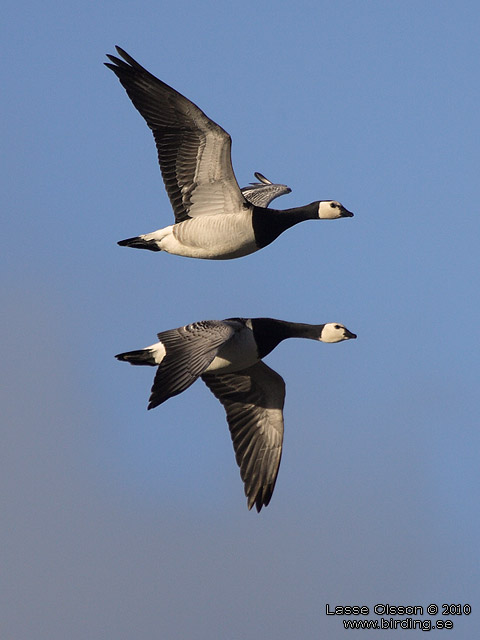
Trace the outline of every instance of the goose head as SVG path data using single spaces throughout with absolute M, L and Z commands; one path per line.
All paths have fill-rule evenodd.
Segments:
M 324 325 L 320 335 L 319 340 L 326 343 L 334 343 L 350 339 L 356 339 L 357 335 L 349 331 L 343 324 L 337 323 L 328 323 Z
M 340 202 L 336 201 L 320 201 L 318 204 L 318 217 L 321 219 L 335 219 L 345 217 L 353 217 L 354 214 L 346 209 Z

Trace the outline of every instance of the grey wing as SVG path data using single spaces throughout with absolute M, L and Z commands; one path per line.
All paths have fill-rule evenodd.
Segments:
M 234 335 L 235 331 L 233 326 L 220 321 L 202 321 L 164 332 L 158 334 L 159 341 L 165 349 L 165 355 L 159 365 L 154 380 L 149 400 L 148 409 L 152 409 L 173 396 L 177 395 L 187 389 L 205 370 L 215 357 L 220 347 Z
M 233 213 L 246 204 L 236 180 L 231 163 L 231 137 L 192 102 L 168 85 L 160 81 L 120 48 L 116 47 L 118 53 L 124 60 L 108 54 L 111 63 L 105 63 L 117 76 L 134 105 L 146 121 L 153 133 L 157 148 L 160 167 L 165 186 L 174 211 L 176 223 L 204 214 Z
M 281 459 L 284 427 L 283 412 L 285 393 L 285 384 L 283 378 L 261 361 L 251 367 L 237 372 L 217 375 L 203 374 L 201 378 L 225 408 L 236 458 L 244 485 L 248 508 L 255 505 L 258 512 L 271 501 Z
M 259 182 L 253 183 L 242 188 L 241 191 L 247 200 L 256 206 L 267 208 L 271 202 L 278 197 L 290 193 L 291 189 L 286 185 L 273 183 L 264 176 L 258 172 L 253 173 Z

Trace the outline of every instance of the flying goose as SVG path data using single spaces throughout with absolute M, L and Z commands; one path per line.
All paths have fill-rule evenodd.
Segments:
M 337 201 L 317 201 L 302 207 L 283 210 L 273 209 L 249 200 L 239 188 L 231 164 L 231 139 L 228 133 L 204 114 L 195 104 L 147 71 L 120 47 L 115 47 L 122 59 L 107 54 L 110 62 L 105 63 L 117 76 L 136 108 L 146 121 L 154 136 L 158 153 L 158 159 L 165 186 L 175 215 L 175 223 L 157 231 L 120 241 L 118 245 L 166 252 L 183 256 L 206 259 L 232 259 L 250 254 L 268 245 L 287 229 L 302 221 L 310 219 L 332 219 L 354 216 Z
M 148 409 L 156 407 L 170 398 L 184 391 L 200 377 L 224 407 L 237 461 L 244 486 L 248 509 L 255 505 L 258 512 L 269 503 L 273 493 L 281 458 L 283 437 L 283 410 L 285 394 L 285 383 L 282 377 L 262 361 L 282 340 L 293 337 L 315 339 L 329 344 L 358 337 L 341 324 L 333 323 L 315 325 L 290 322 L 269 318 L 231 318 L 221 321 L 213 320 L 201 321 L 158 334 L 158 342 L 145 348 L 116 355 L 117 359 L 135 365 L 158 366 L 151 391 Z

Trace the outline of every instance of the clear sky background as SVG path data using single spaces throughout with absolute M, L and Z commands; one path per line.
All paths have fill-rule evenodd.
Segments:
M 472 639 L 479 627 L 479 238 L 479 56 L 480 10 L 477 2 L 416 1 L 177 2 L 23 2 L 7 0 L 2 11 L 1 53 L 2 308 L 1 591 L 0 636 L 6 640 L 163 639 L 356 638 L 342 627 L 343 618 L 325 616 L 325 605 L 470 603 L 472 615 L 455 617 L 447 638 Z M 320 199 L 337 199 L 356 214 L 353 219 L 302 223 L 253 256 L 219 263 L 120 248 L 115 241 L 169 225 L 174 218 L 161 180 L 152 136 L 115 77 L 102 63 L 118 43 L 156 75 L 186 95 L 233 136 L 233 166 L 242 187 L 258 171 L 293 188 L 277 205 L 287 208 Z M 293 339 L 282 344 L 266 360 L 287 382 L 284 453 L 273 501 L 262 513 L 248 512 L 222 407 L 201 382 L 152 412 L 145 411 L 154 369 L 130 367 L 114 360 L 114 354 L 152 344 L 157 332 L 198 320 L 263 315 L 303 322 L 342 321 L 359 339 L 334 346 Z M 411 637 L 411 631 L 383 631 L 382 639 Z

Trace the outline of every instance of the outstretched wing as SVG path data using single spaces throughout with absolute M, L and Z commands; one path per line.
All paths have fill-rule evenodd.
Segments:
M 283 410 L 285 394 L 285 384 L 283 378 L 261 361 L 249 368 L 236 372 L 217 375 L 203 374 L 201 378 L 225 408 L 236 458 L 244 485 L 249 510 L 255 504 L 257 511 L 269 504 L 275 485 L 281 458 L 284 426 L 283 419 Z
M 234 335 L 235 330 L 232 326 L 219 321 L 202 321 L 164 332 L 158 334 L 160 345 L 155 345 L 157 352 L 165 353 L 159 364 L 154 380 L 149 400 L 148 409 L 152 409 L 171 397 L 177 395 L 187 389 L 206 369 L 215 357 L 220 347 Z
M 193 103 L 174 89 L 153 76 L 120 47 L 115 47 L 123 60 L 111 55 L 107 56 L 112 63 L 105 63 L 117 76 L 134 105 L 146 121 L 153 133 L 157 148 L 159 162 L 165 186 L 172 205 L 177 223 L 190 218 L 205 214 L 234 213 L 247 204 L 236 181 L 231 162 L 231 139 L 228 133 L 209 118 Z
M 291 189 L 286 185 L 273 183 L 264 176 L 258 172 L 253 173 L 259 182 L 253 183 L 241 189 L 243 195 L 248 201 L 257 206 L 266 208 L 276 198 L 282 195 L 290 193 Z

